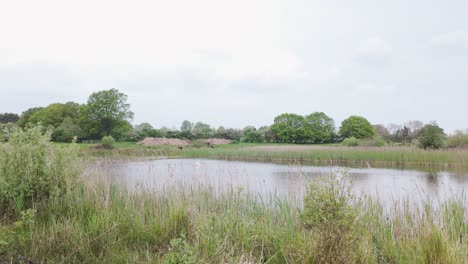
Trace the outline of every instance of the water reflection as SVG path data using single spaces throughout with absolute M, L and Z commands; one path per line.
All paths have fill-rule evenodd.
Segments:
M 463 196 L 465 191 L 468 187 L 468 174 L 463 172 L 458 173 L 442 171 L 429 172 L 414 170 L 363 168 L 321 167 L 315 166 L 294 166 L 279 164 L 213 160 L 175 159 L 167 159 L 163 160 L 119 162 L 97 165 L 106 169 L 111 177 L 111 181 L 125 186 L 131 190 L 137 190 L 141 188 L 157 191 L 168 187 L 180 185 L 207 185 L 212 186 L 221 193 L 229 188 L 239 188 L 258 195 L 262 198 L 266 198 L 272 194 L 295 200 L 301 200 L 305 192 L 308 182 L 313 180 L 320 176 L 327 176 L 334 174 L 340 176 L 349 175 L 352 182 L 352 190 L 357 194 L 367 195 L 389 204 L 396 200 L 422 201 L 428 198 L 436 202 L 444 201 L 450 198 L 458 198 Z

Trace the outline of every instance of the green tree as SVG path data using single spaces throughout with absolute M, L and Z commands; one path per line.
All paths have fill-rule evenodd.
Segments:
M 225 129 L 224 127 L 221 127 L 217 129 L 214 135 L 214 137 L 218 138 L 227 139 L 235 141 L 239 141 L 241 139 L 242 135 L 242 131 L 238 129 L 229 128 Z
M 78 138 L 82 138 L 83 136 L 83 132 L 79 125 L 70 117 L 66 117 L 60 125 L 53 131 L 52 136 L 51 136 L 54 141 L 63 142 L 71 142 L 75 136 Z
M 390 133 L 387 128 L 384 125 L 380 124 L 376 124 L 378 125 L 373 125 L 373 127 L 377 135 L 385 140 L 390 138 Z
M 274 118 L 274 123 L 271 127 L 272 132 L 274 133 L 276 138 L 279 142 L 290 143 L 300 143 L 304 142 L 305 138 L 305 132 L 304 125 L 305 121 L 304 117 L 296 114 L 288 113 L 284 113 Z
M 194 125 L 193 123 L 187 120 L 184 120 L 181 125 L 181 126 L 180 130 L 183 131 L 191 131 L 193 129 Z
M 375 135 L 375 131 L 373 127 L 368 120 L 363 117 L 357 116 L 350 116 L 350 117 L 342 122 L 340 129 L 340 134 L 343 138 L 347 138 L 354 137 L 358 139 L 363 138 L 369 138 L 374 136 Z
M 202 122 L 198 122 L 193 126 L 193 130 L 195 133 L 197 138 L 209 138 L 213 136 L 213 132 L 214 132 L 210 125 Z
M 244 135 L 241 140 L 241 141 L 246 142 L 255 143 L 259 143 L 264 142 L 264 138 L 262 132 L 258 131 L 254 129 L 248 129 L 243 133 Z
M 2 113 L 4 114 L 0 114 L 0 123 L 6 124 L 7 123 L 16 123 L 19 119 L 20 118 L 18 114 L 12 113 Z
M 307 139 L 313 143 L 324 143 L 331 142 L 333 138 L 335 131 L 335 127 L 333 119 L 322 112 L 316 112 L 309 115 L 305 116 L 305 131 Z
M 22 113 L 18 121 L 17 122 L 18 126 L 24 128 L 30 123 L 29 121 L 30 117 L 34 115 L 37 112 L 43 109 L 43 107 L 34 107 L 28 109 Z
M 444 130 L 438 126 L 439 125 L 435 122 L 430 122 L 432 123 L 427 124 L 419 130 L 418 137 L 419 146 L 422 148 L 427 149 L 437 149 L 443 146 L 445 135 Z
M 36 124 L 40 123 L 46 127 L 52 127 L 56 128 L 67 118 L 71 118 L 74 123 L 77 123 L 80 116 L 80 113 L 83 107 L 77 103 L 70 102 L 63 104 L 59 103 L 55 103 L 48 106 L 36 112 L 29 118 L 28 123 L 32 124 Z
M 102 136 L 105 135 L 110 135 L 114 134 L 115 139 L 119 137 L 117 134 L 121 134 L 120 128 L 127 130 L 132 128 L 128 126 L 130 120 L 133 119 L 133 113 L 130 109 L 130 104 L 127 103 L 127 95 L 114 88 L 109 90 L 105 90 L 93 93 L 89 97 L 85 109 L 88 126 L 91 130 L 91 134 Z

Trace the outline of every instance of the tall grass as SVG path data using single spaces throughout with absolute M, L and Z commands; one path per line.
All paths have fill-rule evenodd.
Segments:
M 270 145 L 271 146 L 249 147 L 238 147 L 206 149 L 192 149 L 177 153 L 178 156 L 187 157 L 210 158 L 234 160 L 244 160 L 277 161 L 282 162 L 299 161 L 304 163 L 334 165 L 359 165 L 392 166 L 448 167 L 468 167 L 468 151 L 461 149 L 431 150 L 423 150 L 415 148 L 403 147 L 352 147 L 324 146 L 311 146 L 307 148 L 300 146 Z
M 336 179 L 311 185 L 306 195 L 303 207 L 272 196 L 267 200 L 259 200 L 255 195 L 238 189 L 222 192 L 208 186 L 179 186 L 156 193 L 142 190 L 130 192 L 111 183 L 103 171 L 101 175 L 84 175 L 59 195 L 50 195 L 44 200 L 33 199 L 30 205 L 13 214 L 3 208 L 0 229 L 0 262 L 15 263 L 110 263 L 468 263 L 468 235 L 467 208 L 463 201 L 449 201 L 436 210 L 427 204 L 422 206 L 409 204 L 384 213 L 382 205 L 375 201 L 353 196 L 348 192 L 347 185 Z M 2 174 L 2 181 L 6 183 L 21 174 L 6 176 Z M 12 197 L 1 192 L 3 201 L 9 202 Z M 49 154 L 58 156 L 61 150 L 52 148 Z M 48 181 L 52 189 L 59 184 L 55 181 Z M 73 173 L 69 173 L 65 181 L 75 178 Z M 52 175 L 53 170 L 46 170 L 44 175 Z M 64 171 L 74 171 L 64 164 Z

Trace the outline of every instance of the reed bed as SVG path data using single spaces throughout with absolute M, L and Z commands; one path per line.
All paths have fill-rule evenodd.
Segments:
M 403 166 L 436 167 L 457 167 L 459 168 L 468 167 L 468 151 L 464 149 L 427 150 L 405 147 L 354 147 L 324 146 L 305 146 L 271 145 L 267 146 L 254 147 L 250 146 L 245 147 L 241 146 L 237 147 L 206 149 L 193 149 L 180 152 L 177 155 L 185 157 L 210 158 L 233 160 L 247 160 L 268 161 L 287 162 L 296 161 L 313 164 L 334 165 L 355 165 L 388 166 Z

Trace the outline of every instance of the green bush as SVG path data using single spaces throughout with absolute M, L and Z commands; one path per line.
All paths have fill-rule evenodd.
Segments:
M 74 178 L 78 174 L 77 157 L 77 148 L 75 143 L 67 147 L 55 147 L 51 144 L 49 135 L 43 135 L 41 126 L 37 126 L 32 128 L 24 130 L 18 129 L 10 135 L 8 143 L 0 145 L 0 211 L 16 214 L 24 210 L 38 206 L 45 203 L 51 198 L 57 197 L 61 196 L 67 192 L 68 179 Z
M 310 229 L 317 235 L 313 258 L 315 263 L 355 263 L 351 260 L 356 256 L 357 248 L 356 244 L 359 232 L 357 219 L 358 211 L 353 204 L 355 198 L 351 193 L 350 184 L 346 181 L 333 177 L 322 183 L 311 183 L 304 198 L 304 209 L 301 214 L 301 218 L 305 228 Z
M 426 125 L 419 131 L 418 136 L 419 147 L 421 148 L 428 149 L 437 149 L 441 148 L 444 144 L 445 134 L 444 135 L 444 130 L 438 126 L 435 122 Z
M 370 147 L 382 147 L 385 145 L 385 141 L 382 138 L 378 137 L 372 137 L 374 138 L 363 139 L 359 140 L 359 146 Z
M 456 131 L 456 133 L 455 134 L 448 137 L 447 140 L 447 147 L 455 148 L 460 147 L 464 147 L 468 146 L 468 134 L 466 134 L 461 131 Z
M 350 137 L 352 138 L 346 138 L 342 143 L 342 145 L 346 146 L 350 146 L 352 147 L 360 145 L 359 144 L 359 140 L 354 137 Z
M 104 136 L 101 141 L 102 147 L 108 149 L 113 149 L 114 147 L 115 141 L 113 137 L 111 136 Z

